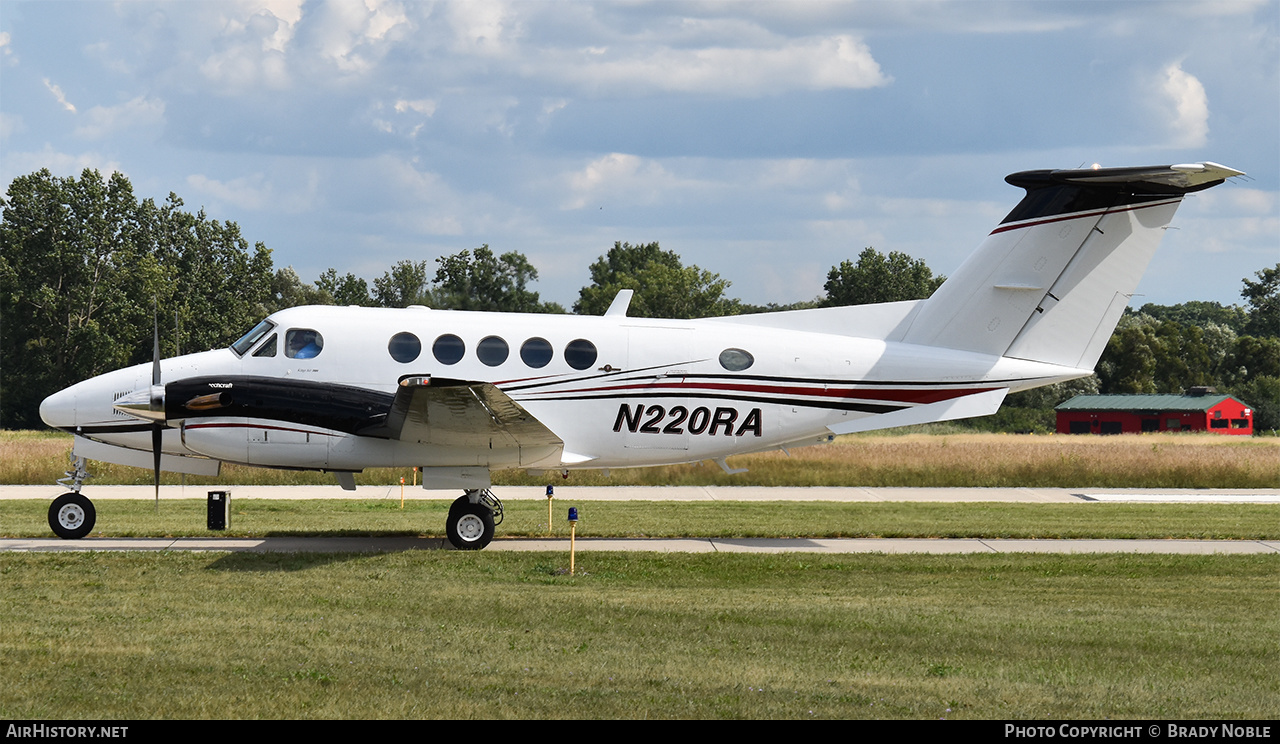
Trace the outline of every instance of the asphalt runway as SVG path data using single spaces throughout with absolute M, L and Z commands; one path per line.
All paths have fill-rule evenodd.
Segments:
M 1280 505 L 1280 488 L 1232 490 L 1181 489 L 943 488 L 939 488 L 599 487 L 559 486 L 554 490 L 557 507 L 573 505 L 575 501 L 821 501 L 854 502 L 887 501 L 1066 503 L 1089 504 L 1107 502 L 1154 503 L 1260 503 Z M 920 553 L 941 554 L 1016 553 L 1280 554 L 1280 541 L 1212 540 L 1157 540 L 875 539 L 714 539 L 710 538 L 644 539 L 590 538 L 576 540 L 577 551 L 595 551 L 783 553 Z M 0 538 L 0 552 L 101 551 L 337 552 L 387 552 L 452 549 L 443 538 L 381 537 L 166 538 L 119 538 L 93 537 L 77 540 L 50 538 Z M 233 499 L 302 499 L 347 498 L 399 500 L 402 490 L 397 486 L 361 486 L 354 494 L 332 486 L 162 486 L 161 500 L 204 499 L 208 490 L 229 490 Z M 485 550 L 568 552 L 569 539 L 505 538 L 499 536 Z M 153 499 L 153 486 L 85 486 L 84 493 L 92 499 Z M 57 486 L 0 486 L 0 499 L 53 499 L 65 490 Z M 544 486 L 495 488 L 503 500 L 546 500 Z M 453 499 L 453 493 L 404 487 L 405 499 Z

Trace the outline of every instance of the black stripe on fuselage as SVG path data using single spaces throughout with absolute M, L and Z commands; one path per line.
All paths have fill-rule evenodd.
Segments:
M 61 430 L 78 435 L 88 435 L 118 433 L 149 433 L 152 425 L 146 422 L 112 424 L 88 424 L 64 427 L 57 427 Z
M 182 380 L 165 384 L 166 418 L 194 420 L 205 418 L 239 417 L 288 422 L 354 434 L 363 429 L 382 423 L 391 407 L 395 395 L 360 387 L 324 382 L 243 376 L 209 376 Z M 186 403 L 218 393 L 221 403 L 215 407 L 187 408 Z

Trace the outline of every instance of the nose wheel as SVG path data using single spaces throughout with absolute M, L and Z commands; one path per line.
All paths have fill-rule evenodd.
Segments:
M 59 537 L 65 539 L 78 539 L 90 534 L 96 521 L 96 511 L 90 500 L 80 493 L 84 480 L 92 476 L 86 471 L 86 459 L 73 453 L 68 454 L 72 464 L 72 469 L 65 472 L 65 477 L 57 480 L 57 484 L 70 488 L 70 492 L 64 494 L 53 501 L 48 512 L 48 522 L 53 532 Z
M 82 538 L 91 532 L 96 521 L 96 510 L 89 499 L 76 492 L 69 492 L 55 499 L 49 508 L 48 521 L 51 528 L 58 537 L 65 539 L 77 539 Z
M 446 524 L 446 533 L 449 541 L 454 548 L 460 550 L 480 550 L 487 546 L 493 538 L 496 525 L 502 521 L 503 511 L 501 503 L 489 490 L 469 491 L 451 505 Z

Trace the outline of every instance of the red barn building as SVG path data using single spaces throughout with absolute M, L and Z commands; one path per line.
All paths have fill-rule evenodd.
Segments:
M 1149 395 L 1079 395 L 1057 406 L 1056 432 L 1063 434 L 1110 434 L 1175 431 L 1208 431 L 1222 434 L 1253 435 L 1253 412 L 1250 406 L 1228 395 L 1217 395 L 1210 390 L 1184 395 L 1161 394 Z

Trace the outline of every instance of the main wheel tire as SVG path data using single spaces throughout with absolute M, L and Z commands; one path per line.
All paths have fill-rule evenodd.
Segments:
M 59 537 L 65 539 L 77 539 L 82 538 L 90 533 L 96 521 L 96 510 L 88 498 L 78 493 L 70 492 L 60 496 L 52 502 L 48 514 L 48 522 L 53 532 Z
M 487 546 L 494 536 L 495 526 L 492 512 L 488 507 L 481 504 L 472 504 L 463 497 L 452 505 L 446 525 L 447 538 L 456 550 L 480 550 Z
M 451 521 L 453 517 L 471 504 L 470 500 L 466 494 L 457 498 L 451 505 L 449 511 Z

